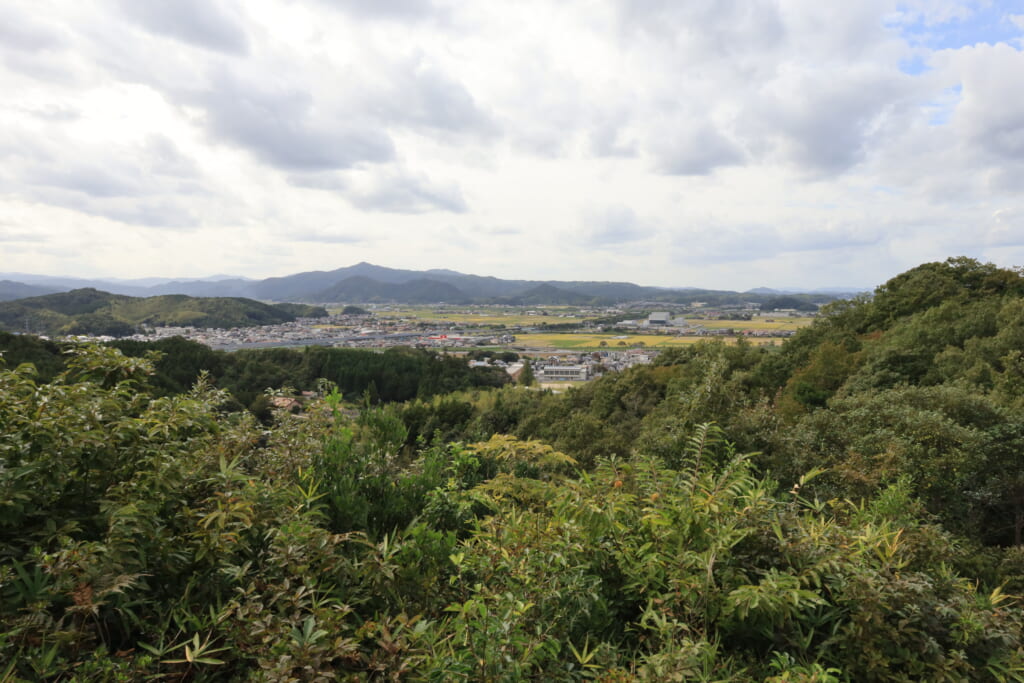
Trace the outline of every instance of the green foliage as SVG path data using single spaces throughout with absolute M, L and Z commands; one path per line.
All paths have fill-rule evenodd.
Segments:
M 400 421 L 384 409 L 371 411 L 351 425 L 340 414 L 313 412 L 309 418 L 285 420 L 269 440 L 249 421 L 218 411 L 223 396 L 201 384 L 184 396 L 154 398 L 141 390 L 153 360 L 124 357 L 114 349 L 81 347 L 54 384 L 37 385 L 28 366 L 0 372 L 3 401 L 0 474 L 4 502 L 0 514 L 0 661 L 16 662 L 6 675 L 32 678 L 56 676 L 74 670 L 109 679 L 243 677 L 332 677 L 340 673 L 377 670 L 382 650 L 362 648 L 384 636 L 364 623 L 378 610 L 443 609 L 444 594 L 433 587 L 446 581 L 455 535 L 410 524 L 430 491 L 439 484 L 446 449 L 424 456 L 422 465 L 407 467 L 395 457 L 406 437 Z M 331 530 L 338 526 L 337 496 L 348 493 L 364 497 L 366 529 Z M 347 469 L 350 491 L 339 485 L 331 465 L 354 466 L 342 458 L 359 459 L 363 471 Z
M 954 385 L 931 387 L 905 387 L 868 394 L 858 394 L 833 401 L 830 410 L 817 412 L 801 421 L 773 461 L 777 474 L 791 478 L 811 465 L 830 467 L 830 475 L 819 482 L 825 495 L 869 497 L 881 487 L 907 476 L 924 503 L 949 529 L 990 542 L 1013 542 L 1016 510 L 1024 500 L 1020 499 L 1019 449 L 1022 444 L 1018 417 L 1002 409 L 993 399 Z
M 597 650 L 585 661 L 602 669 L 624 661 L 643 680 L 761 680 L 771 674 L 792 681 L 798 675 L 848 680 L 958 680 L 986 677 L 988 669 L 1020 670 L 1017 649 L 999 644 L 1019 640 L 1019 616 L 1000 607 L 1005 597 L 977 593 L 973 585 L 936 566 L 923 573 L 917 564 L 942 551 L 943 541 L 910 518 L 901 530 L 883 514 L 886 507 L 904 508 L 892 500 L 877 508 L 859 510 L 843 503 L 823 503 L 798 496 L 773 497 L 771 482 L 754 478 L 749 459 L 735 454 L 714 427 L 701 426 L 682 457 L 680 470 L 667 469 L 654 458 L 602 462 L 594 473 L 576 484 L 557 487 L 545 507 L 524 509 L 519 501 L 503 497 L 499 513 L 487 519 L 453 559 L 459 573 L 453 580 L 464 592 L 444 629 L 458 635 L 459 652 L 445 652 L 445 673 L 476 671 L 474 675 L 512 678 L 530 676 L 571 677 L 583 651 Z M 571 644 L 575 659 L 560 655 Z
M 811 410 L 825 406 L 829 400 L 855 370 L 859 361 L 858 355 L 850 351 L 846 346 L 829 341 L 825 341 L 814 350 L 805 366 L 793 373 L 781 393 L 779 401 L 779 412 L 782 417 L 789 418 Z
M 532 367 L 532 365 L 529 360 L 525 360 L 523 366 L 521 373 L 517 381 L 517 383 L 523 386 L 532 386 L 535 381 L 535 376 Z
M 228 352 L 214 351 L 203 345 L 179 338 L 172 338 L 154 342 L 117 341 L 111 344 L 127 355 L 140 356 L 153 349 L 164 354 L 157 364 L 153 382 L 158 391 L 177 394 L 191 386 L 202 372 L 207 372 L 216 386 L 228 390 L 233 398 L 230 407 L 254 406 L 262 411 L 261 398 L 267 390 L 288 387 L 304 390 L 317 390 L 322 381 L 329 382 L 347 396 L 359 396 L 373 386 L 377 401 L 390 402 L 426 399 L 464 389 L 496 387 L 509 383 L 507 375 L 499 368 L 470 368 L 460 359 L 423 350 L 396 348 L 380 353 L 371 350 L 310 347 L 301 350 L 277 348 Z M 408 424 L 414 441 L 417 436 L 432 437 L 434 426 L 428 426 L 426 433 L 419 429 L 429 418 Z M 443 430 L 452 422 L 444 417 L 439 427 Z
M 794 309 L 800 311 L 808 311 L 812 312 L 818 310 L 818 305 L 813 300 L 816 298 L 812 295 L 802 294 L 804 295 L 785 295 L 772 297 L 761 302 L 760 307 L 761 310 L 770 312 L 776 309 Z
M 321 318 L 328 317 L 329 313 L 324 307 L 306 304 L 292 303 L 277 303 L 271 305 L 275 308 L 294 318 Z
M 401 410 L 401 418 L 407 430 L 407 445 L 412 446 L 418 443 L 425 443 L 435 440 L 446 442 L 460 439 L 467 429 L 469 421 L 474 417 L 474 409 L 472 404 L 449 394 L 437 397 L 430 401 L 418 400 L 406 404 Z
M 1021 603 L 1013 594 L 1024 588 L 1024 425 L 1021 352 L 1024 317 L 1018 273 L 958 259 L 918 268 L 882 286 L 874 297 L 826 306 L 821 319 L 777 352 L 710 342 L 664 354 L 657 364 L 605 377 L 560 395 L 499 384 L 496 376 L 472 374 L 463 361 L 405 348 L 380 354 L 323 349 L 220 354 L 179 339 L 159 345 L 72 346 L 41 373 L 20 361 L 53 358 L 58 348 L 10 337 L 0 378 L 0 680 L 365 680 L 1024 681 Z M 226 412 L 230 397 L 214 381 L 251 403 L 270 400 L 266 387 L 295 386 L 319 391 L 300 416 L 277 412 L 265 427 L 243 413 Z M 66 304 L 87 314 L 96 297 L 75 295 Z M 357 411 L 342 396 L 365 396 Z
M 52 342 L 29 335 L 22 335 L 0 332 L 0 363 L 12 368 L 26 363 L 34 366 L 37 380 L 46 383 L 51 382 L 63 368 L 64 364 L 60 348 Z
M 931 307 L 953 300 L 964 302 L 986 297 L 1009 295 L 1018 297 L 1024 294 L 1024 280 L 1019 272 L 999 269 L 992 264 L 982 264 L 975 260 L 964 257 L 956 257 L 941 263 L 928 263 L 901 274 L 876 289 L 869 324 L 875 327 L 885 326 L 902 317 L 923 311 Z
M 161 356 L 154 364 L 154 372 L 151 380 L 155 390 L 160 393 L 168 395 L 184 393 L 193 385 L 198 377 L 204 373 L 213 378 L 221 377 L 230 357 L 223 353 L 216 352 L 202 344 L 179 337 L 173 337 L 153 342 L 145 342 L 122 340 L 111 343 L 110 346 L 119 350 L 126 356 L 139 357 L 156 350 Z
M 111 294 L 88 288 L 0 303 L 0 326 L 10 330 L 26 330 L 36 334 L 61 335 L 89 334 L 94 335 L 127 336 L 135 332 L 138 326 L 189 326 L 227 328 L 274 324 L 294 321 L 296 317 L 326 315 L 322 308 L 289 304 L 273 306 L 249 299 L 220 297 L 200 298 L 181 295 L 167 295 L 142 298 Z

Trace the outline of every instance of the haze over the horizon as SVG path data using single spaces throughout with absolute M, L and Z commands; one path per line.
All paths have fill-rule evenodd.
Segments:
M 332 269 L 364 261 L 395 268 L 440 268 L 512 279 L 629 281 L 644 285 L 748 288 L 872 287 L 919 263 L 963 254 L 1006 266 L 1024 264 L 1024 1 L 872 0 L 849 4 L 804 1 L 542 0 L 512 3 L 429 0 L 13 0 L 0 10 L 0 271 L 88 277 L 201 277 L 223 272 L 256 278 Z

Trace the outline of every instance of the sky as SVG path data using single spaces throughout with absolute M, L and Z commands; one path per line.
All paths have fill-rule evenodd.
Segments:
M 917 264 L 963 254 L 1005 267 L 1024 265 L 1024 0 L 856 0 L 516 0 L 3 0 L 0 11 L 0 271 L 87 277 L 200 277 L 221 274 L 260 278 L 369 262 L 396 268 L 441 268 L 506 278 L 628 281 L 646 285 L 745 288 L 873 287 Z

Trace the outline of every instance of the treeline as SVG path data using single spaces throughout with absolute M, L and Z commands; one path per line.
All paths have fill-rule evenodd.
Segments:
M 508 375 L 498 368 L 469 368 L 464 359 L 425 350 L 402 347 L 379 351 L 322 347 L 253 349 L 230 352 L 212 350 L 207 346 L 177 337 L 153 342 L 120 340 L 107 344 L 128 356 L 140 358 L 157 351 L 151 386 L 157 396 L 186 394 L 203 373 L 214 386 L 230 392 L 224 408 L 230 410 L 250 409 L 260 417 L 268 418 L 270 409 L 266 394 L 268 389 L 317 390 L 321 380 L 328 381 L 353 400 L 362 401 L 365 394 L 371 403 L 407 401 L 465 389 L 497 387 L 509 382 Z M 67 353 L 58 344 L 33 337 L 0 332 L 0 349 L 10 367 L 26 362 L 35 364 L 40 381 L 50 381 L 62 371 Z
M 960 258 L 905 272 L 863 299 L 840 303 L 778 351 L 710 342 L 662 354 L 657 364 L 616 374 L 559 395 L 518 387 L 468 390 L 364 407 L 354 419 L 342 410 L 343 391 L 331 390 L 300 417 L 281 413 L 269 430 L 244 413 L 225 413 L 226 394 L 203 383 L 182 393 L 169 392 L 150 358 L 107 347 L 78 347 L 50 382 L 42 382 L 28 365 L 0 371 L 0 680 L 573 680 L 816 681 L 1024 681 L 1024 552 L 1019 544 L 1024 474 L 1020 355 L 1024 338 L 1024 283 L 1019 273 Z M 300 368 L 304 352 L 287 352 L 277 365 Z

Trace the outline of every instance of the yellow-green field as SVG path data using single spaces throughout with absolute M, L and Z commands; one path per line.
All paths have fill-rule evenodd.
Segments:
M 629 348 L 641 343 L 646 347 L 665 348 L 693 344 L 703 340 L 721 339 L 728 343 L 735 343 L 735 337 L 714 337 L 654 335 L 628 335 L 626 339 L 616 338 L 622 335 L 600 334 L 549 334 L 539 333 L 537 334 L 518 334 L 514 345 L 531 348 L 554 348 L 572 350 L 592 350 L 603 348 L 610 350 Z M 774 342 L 781 343 L 781 339 L 765 338 L 749 338 L 750 343 L 757 345 L 770 345 Z M 607 346 L 600 346 L 603 340 Z
M 430 306 L 403 306 L 374 312 L 379 319 L 402 319 L 429 322 L 487 326 L 491 325 L 522 326 L 538 326 L 544 323 L 549 325 L 582 323 L 588 317 L 579 314 L 578 308 L 558 306 L 536 307 L 545 310 L 549 315 L 529 315 L 523 310 L 506 310 L 499 307 L 453 307 L 449 310 Z M 808 325 L 814 320 L 809 317 L 797 317 L 762 315 L 749 321 L 737 320 L 709 320 L 691 319 L 691 324 L 713 330 L 731 328 L 739 330 L 795 330 Z M 340 308 L 331 312 L 339 312 Z
M 701 326 L 707 329 L 719 329 L 732 328 L 738 330 L 796 330 L 809 325 L 813 322 L 813 318 L 807 317 L 783 317 L 761 316 L 749 321 L 739 320 L 690 320 L 691 324 Z
M 552 324 L 581 323 L 586 318 L 574 316 L 575 309 L 564 309 L 559 307 L 545 306 L 544 310 L 549 312 L 548 316 L 528 315 L 524 312 L 503 312 L 499 309 L 484 309 L 478 312 L 472 312 L 465 309 L 449 311 L 427 307 L 421 308 L 396 308 L 389 311 L 378 311 L 374 313 L 378 318 L 407 319 L 429 322 L 450 322 L 471 325 L 535 326 L 543 323 Z

